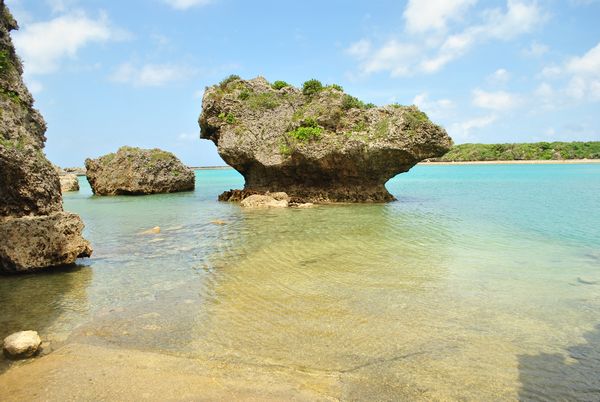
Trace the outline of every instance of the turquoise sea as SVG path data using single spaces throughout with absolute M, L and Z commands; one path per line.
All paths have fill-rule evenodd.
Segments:
M 500 165 L 418 166 L 386 184 L 399 201 L 387 204 L 318 206 L 310 209 L 244 210 L 237 205 L 215 201 L 221 191 L 244 186 L 242 177 L 233 170 L 198 170 L 196 192 L 138 197 L 94 197 L 84 177 L 81 192 L 64 195 L 66 209 L 80 214 L 86 223 L 85 235 L 95 248 L 94 256 L 77 267 L 44 274 L 0 277 L 0 337 L 25 328 L 35 329 L 56 348 L 75 342 L 165 354 L 213 362 L 271 370 L 282 370 L 303 386 L 326 376 L 330 381 L 320 389 L 323 396 L 351 400 L 435 399 L 439 400 L 600 400 L 600 164 L 568 165 Z M 162 229 L 158 235 L 139 234 L 157 225 Z

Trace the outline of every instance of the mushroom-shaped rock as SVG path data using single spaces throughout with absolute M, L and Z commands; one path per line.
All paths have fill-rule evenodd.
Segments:
M 173 154 L 159 149 L 143 149 L 125 146 L 115 152 L 96 159 L 89 159 L 85 160 L 86 168 L 86 175 L 95 195 L 139 195 L 159 193 L 168 193 L 193 190 L 195 186 L 195 176 L 193 171 L 187 167 Z
M 233 77 L 207 89 L 204 95 L 200 120 L 201 138 L 212 140 L 216 144 L 221 157 L 245 177 L 244 193 L 286 192 L 294 202 L 381 202 L 395 199 L 385 188 L 385 183 L 397 174 L 407 171 L 420 161 L 445 154 L 452 145 L 451 139 L 443 128 L 432 123 L 424 113 L 414 106 L 394 105 L 379 107 L 364 104 L 357 99 L 344 93 L 339 86 L 322 87 L 317 81 L 302 90 L 284 85 L 273 86 L 262 77 L 246 81 Z M 223 199 L 231 199 L 234 193 L 230 192 Z
M 14 333 L 5 338 L 3 344 L 3 350 L 6 355 L 11 358 L 25 358 L 33 356 L 39 349 L 42 342 L 37 332 L 35 331 L 19 331 L 21 332 Z

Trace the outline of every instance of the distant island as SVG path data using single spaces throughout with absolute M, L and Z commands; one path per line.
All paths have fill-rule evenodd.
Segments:
M 464 162 L 487 161 L 552 161 L 594 159 L 600 160 L 600 141 L 592 142 L 548 142 L 526 143 L 502 144 L 475 144 L 467 143 L 453 146 L 450 151 L 440 158 L 429 159 L 428 162 Z

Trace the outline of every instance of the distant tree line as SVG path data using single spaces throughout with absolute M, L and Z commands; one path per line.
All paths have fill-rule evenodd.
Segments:
M 450 151 L 440 158 L 432 159 L 432 161 L 449 162 L 471 161 L 520 160 L 555 160 L 578 159 L 600 159 L 600 141 L 594 142 L 549 142 L 527 143 L 503 144 L 465 144 L 455 145 Z

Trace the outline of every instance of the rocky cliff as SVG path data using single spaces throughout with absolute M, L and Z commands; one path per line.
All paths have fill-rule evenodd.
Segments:
M 33 107 L 33 99 L 22 80 L 22 66 L 11 41 L 10 31 L 19 27 L 2 0 L 0 0 L 0 240 L 0 270 L 5 272 L 26 271 L 53 266 L 75 263 L 76 258 L 90 255 L 92 250 L 88 242 L 80 236 L 83 225 L 78 215 L 63 212 L 59 178 L 54 168 L 43 153 L 46 125 L 41 115 Z
M 365 104 L 346 93 L 337 85 L 324 87 L 316 80 L 308 81 L 301 90 L 282 82 L 270 83 L 261 77 L 246 81 L 233 76 L 216 85 L 208 88 L 204 94 L 200 119 L 201 138 L 212 140 L 217 145 L 220 156 L 243 175 L 247 192 L 285 192 L 298 202 L 381 202 L 395 199 L 385 188 L 385 183 L 399 173 L 405 172 L 422 160 L 443 155 L 450 148 L 452 141 L 443 128 L 432 123 L 425 114 L 413 106 L 392 105 L 381 107 Z
M 195 186 L 195 176 L 193 171 L 187 167 L 173 154 L 159 149 L 153 149 L 149 150 L 124 146 L 115 153 L 108 154 L 97 159 L 86 159 L 86 175 L 94 193 L 98 195 L 139 195 L 159 193 L 168 193 L 193 190 Z

